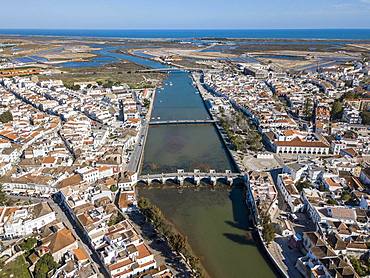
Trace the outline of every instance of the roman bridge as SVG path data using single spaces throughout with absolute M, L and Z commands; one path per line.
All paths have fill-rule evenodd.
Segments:
M 246 175 L 239 173 L 234 173 L 227 169 L 225 172 L 216 172 L 215 170 L 211 170 L 208 172 L 202 172 L 198 169 L 196 169 L 192 172 L 186 172 L 182 169 L 178 169 L 175 173 L 150 174 L 139 176 L 138 181 L 144 182 L 148 184 L 153 183 L 151 182 L 156 181 L 164 184 L 169 181 L 175 182 L 183 185 L 185 180 L 189 181 L 197 185 L 199 185 L 203 179 L 203 181 L 208 181 L 215 185 L 219 181 L 223 181 L 232 184 L 235 179 L 241 178 L 246 180 Z
M 177 124 L 202 124 L 215 123 L 218 121 L 211 119 L 207 119 L 203 120 L 177 120 L 157 121 L 153 120 L 149 122 L 149 125 L 160 125 Z

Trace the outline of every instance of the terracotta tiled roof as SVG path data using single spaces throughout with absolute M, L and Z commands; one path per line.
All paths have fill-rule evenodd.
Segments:
M 303 141 L 299 138 L 297 137 L 290 141 L 275 141 L 274 143 L 278 146 L 282 146 L 301 147 L 315 147 L 326 148 L 329 146 L 327 145 L 321 141 Z
M 49 163 L 53 163 L 57 160 L 55 159 L 57 158 L 53 157 L 48 156 L 48 157 L 43 158 L 42 163 L 51 164 Z
M 59 189 L 69 186 L 71 186 L 79 184 L 82 180 L 80 176 L 81 175 L 76 174 L 63 180 L 58 184 Z
M 43 244 L 47 245 L 47 246 L 51 253 L 55 253 L 75 243 L 76 242 L 76 238 L 75 238 L 70 230 L 66 228 L 63 228 L 50 236 L 49 238 L 44 239 Z
M 78 248 L 73 251 L 75 256 L 78 261 L 83 261 L 88 260 L 88 256 L 85 250 L 84 249 L 79 247 L 80 248 Z
M 139 253 L 138 257 L 139 259 L 144 258 L 148 256 L 152 255 L 148 248 L 144 245 L 146 244 L 142 244 L 137 246 L 136 247 Z
M 128 258 L 124 260 L 117 263 L 111 264 L 109 267 L 110 271 L 112 271 L 120 268 L 124 266 L 126 266 L 134 262 L 130 259 Z

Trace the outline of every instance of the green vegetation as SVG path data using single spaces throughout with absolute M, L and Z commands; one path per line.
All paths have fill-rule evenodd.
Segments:
M 23 250 L 28 252 L 32 250 L 35 246 L 37 243 L 37 239 L 33 237 L 29 237 L 31 238 L 28 238 L 21 243 L 20 246 L 22 249 Z
M 367 96 L 365 94 L 353 91 L 348 91 L 350 92 L 346 92 L 342 97 L 343 101 L 345 99 L 351 100 L 350 99 L 354 100 L 352 99 L 359 99 Z
M 370 111 L 364 111 L 361 113 L 362 123 L 365 125 L 370 125 Z
M 112 192 L 116 192 L 118 190 L 118 186 L 116 185 L 112 185 L 110 188 L 110 189 Z
M 296 185 L 297 190 L 300 192 L 302 192 L 304 188 L 311 188 L 313 187 L 312 183 L 307 180 L 299 180 Z
M 64 86 L 69 89 L 72 90 L 76 91 L 80 90 L 80 85 L 75 85 L 68 82 L 64 82 Z
M 351 194 L 349 192 L 345 191 L 343 191 L 341 195 L 341 200 L 345 202 L 348 202 L 351 198 Z
M 368 255 L 364 255 L 363 257 L 359 259 L 355 257 L 351 256 L 350 257 L 350 261 L 356 272 L 356 273 L 362 277 L 370 275 L 370 256 Z
M 334 120 L 339 119 L 342 117 L 343 109 L 344 111 L 343 102 L 339 100 L 335 100 L 332 106 L 331 113 L 331 119 Z
M 10 277 L 19 278 L 31 278 L 31 275 L 28 270 L 28 265 L 23 255 L 21 255 L 9 263 L 5 265 L 1 265 L 0 278 L 6 278 Z
M 113 214 L 108 222 L 108 226 L 112 226 L 117 224 L 123 221 L 124 219 L 124 217 L 122 213 L 118 211 L 114 214 Z
M 138 202 L 138 206 L 143 214 L 151 223 L 160 236 L 164 237 L 167 241 L 171 249 L 176 252 L 180 253 L 184 255 L 190 265 L 195 272 L 195 277 L 204 277 L 203 272 L 198 258 L 193 255 L 186 238 L 183 235 L 176 231 L 172 224 L 164 217 L 160 209 L 156 206 L 150 203 L 148 199 L 144 198 L 140 198 Z
M 265 213 L 264 212 L 261 216 L 262 231 L 262 235 L 267 244 L 269 244 L 274 240 L 275 236 L 275 230 L 273 224 L 271 223 L 271 219 L 269 215 Z
M 259 151 L 263 150 L 262 137 L 258 132 L 254 125 L 249 122 L 242 112 L 239 111 L 234 114 L 225 116 L 225 115 L 220 119 L 220 123 L 234 147 L 235 150 L 246 151 L 246 150 Z
M 341 195 L 341 200 L 347 205 L 354 206 L 359 204 L 356 203 L 358 203 L 357 199 L 354 194 L 353 196 L 350 191 L 346 190 L 344 190 Z
M 6 111 L 1 114 L 0 115 L 0 122 L 3 123 L 7 123 L 12 121 L 13 120 L 13 116 L 11 112 L 10 111 Z
M 128 84 L 131 90 L 132 89 L 137 89 L 154 88 L 155 86 L 155 85 L 151 83 L 147 82 L 140 82 L 138 83 L 128 83 Z
M 313 103 L 312 99 L 308 98 L 306 98 L 304 108 L 304 115 L 306 118 L 307 119 L 311 119 L 313 114 Z
M 107 80 L 106 82 L 102 84 L 103 88 L 113 88 L 111 87 L 116 86 L 120 84 L 119 82 L 114 82 L 111 80 Z
M 54 259 L 50 253 L 47 253 L 38 260 L 35 266 L 34 275 L 35 278 L 45 278 L 49 277 L 48 274 L 50 271 L 55 270 L 58 266 L 58 265 L 54 260 Z
M 146 99 L 144 99 L 143 104 L 146 109 L 149 109 L 150 105 L 150 100 Z
M 71 87 L 76 82 L 85 82 L 96 81 L 99 86 L 110 87 L 115 84 L 121 84 L 126 83 L 132 88 L 142 88 L 155 87 L 165 76 L 165 74 L 157 72 L 144 73 L 139 71 L 146 68 L 128 61 L 121 62 L 102 66 L 98 69 L 94 67 L 78 68 L 63 68 L 62 73 L 53 75 L 53 78 L 62 80 L 66 87 Z M 39 75 L 39 80 L 46 80 L 50 79 L 50 76 L 44 75 Z
M 334 199 L 330 197 L 327 199 L 327 204 L 332 205 L 338 205 L 338 202 Z
M 6 194 L 3 190 L 2 184 L 0 184 L 0 205 L 3 206 L 7 205 L 8 201 L 7 195 Z

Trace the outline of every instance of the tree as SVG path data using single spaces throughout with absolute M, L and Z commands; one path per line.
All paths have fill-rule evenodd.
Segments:
M 353 256 L 350 256 L 350 261 L 355 270 L 358 275 L 363 277 L 366 276 L 370 275 L 370 261 L 369 259 L 365 260 L 361 258 L 357 258 Z
M 341 118 L 342 113 L 344 108 L 343 107 L 343 103 L 339 100 L 335 100 L 332 106 L 331 112 L 331 116 L 332 120 Z
M 58 266 L 58 265 L 54 260 L 54 259 L 50 253 L 47 253 L 38 260 L 35 266 L 34 275 L 35 278 L 47 278 L 48 276 L 47 274 L 52 270 L 56 269 Z
M 312 104 L 312 100 L 311 100 L 308 98 L 306 98 L 304 108 L 304 114 L 307 119 L 311 118 L 312 116 L 313 105 Z
M 1 114 L 0 115 L 0 122 L 3 123 L 7 123 L 12 121 L 13 120 L 13 116 L 11 112 L 9 110 L 7 111 L 6 111 Z
M 304 180 L 299 180 L 297 183 L 296 187 L 299 192 L 303 191 L 304 188 L 311 188 L 312 186 L 312 185 L 308 180 L 302 181 Z
M 112 185 L 110 188 L 110 189 L 112 192 L 116 192 L 118 190 L 118 186 L 116 185 Z
M 123 221 L 124 219 L 123 213 L 122 215 L 119 211 L 115 214 L 113 214 L 108 222 L 108 226 L 112 226 L 117 224 Z
M 150 105 L 150 101 L 148 99 L 144 99 L 143 103 L 145 108 L 149 109 Z
M 174 234 L 169 237 L 169 242 L 171 246 L 175 251 L 180 252 L 184 252 L 182 251 L 186 249 L 186 238 L 180 234 Z
M 274 240 L 275 236 L 275 230 L 272 223 L 271 224 L 271 219 L 269 215 L 265 212 L 261 215 L 262 233 L 262 235 L 265 241 L 269 244 Z
M 274 240 L 275 236 L 275 230 L 272 223 L 268 223 L 263 226 L 263 237 L 265 241 L 269 244 Z
M 8 200 L 8 199 L 4 191 L 3 190 L 2 184 L 0 184 L 0 204 L 1 206 L 5 206 L 7 204 Z
M 365 125 L 370 125 L 370 111 L 365 111 L 361 113 L 362 123 Z
M 80 85 L 73 85 L 72 87 L 72 91 L 73 90 L 77 91 L 80 90 Z
M 172 250 L 183 254 L 187 259 L 196 273 L 195 277 L 202 277 L 201 270 L 199 263 L 199 259 L 193 256 L 191 250 L 189 249 L 186 237 L 177 232 L 170 222 L 166 220 L 161 211 L 158 207 L 150 203 L 148 199 L 144 198 L 140 198 L 138 202 L 138 206 L 143 215 L 149 220 L 150 220 L 158 234 L 162 236 L 167 240 L 168 244 Z
M 112 88 L 113 84 L 114 85 L 113 81 L 109 80 L 107 82 L 103 84 L 103 88 Z
M 21 243 L 20 246 L 24 251 L 29 251 L 33 249 L 37 242 L 37 239 L 33 237 L 29 237 L 31 238 L 28 238 Z
M 327 204 L 332 205 L 338 205 L 338 202 L 334 199 L 330 197 L 329 197 L 327 201 Z
M 345 191 L 343 191 L 341 195 L 341 200 L 345 201 L 343 202 L 348 202 L 351 198 L 351 196 L 349 192 Z

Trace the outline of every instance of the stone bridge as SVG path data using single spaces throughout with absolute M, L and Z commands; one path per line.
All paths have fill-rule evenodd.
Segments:
M 202 120 L 176 120 L 158 121 L 151 121 L 150 120 L 149 125 L 160 125 L 177 124 L 202 124 L 215 123 L 218 121 L 211 119 L 206 119 Z
M 165 184 L 168 181 L 172 181 L 183 185 L 185 180 L 191 181 L 198 186 L 202 180 L 207 180 L 214 184 L 219 180 L 222 180 L 230 184 L 232 184 L 235 179 L 240 178 L 246 179 L 246 175 L 238 173 L 234 173 L 227 169 L 225 172 L 216 172 L 215 170 L 211 170 L 208 172 L 202 172 L 198 169 L 196 169 L 192 172 L 186 172 L 182 169 L 179 169 L 174 173 L 151 174 L 145 175 L 141 175 L 137 180 L 149 184 L 155 181 Z

